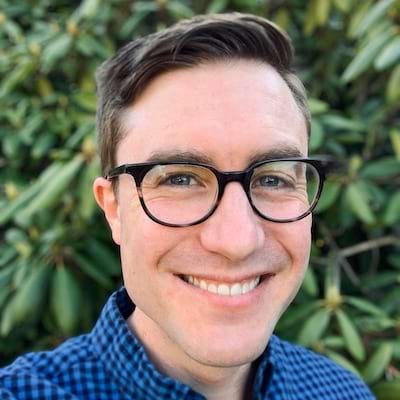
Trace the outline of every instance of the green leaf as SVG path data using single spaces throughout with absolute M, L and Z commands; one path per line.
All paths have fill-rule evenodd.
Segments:
M 6 319 L 2 321 L 1 333 L 4 335 L 8 334 L 12 327 L 22 322 L 29 316 L 38 316 L 38 313 L 41 308 L 46 292 L 47 285 L 51 270 L 48 266 L 43 265 L 38 267 L 32 267 L 32 271 L 11 300 L 7 307 L 9 311 L 6 311 L 12 315 L 8 315 Z
M 397 254 L 395 253 L 388 256 L 388 260 L 389 264 L 396 268 L 399 268 L 400 270 L 400 253 Z M 1 266 L 1 261 L 0 264 Z
M 75 42 L 76 50 L 80 53 L 88 57 L 98 56 L 103 59 L 107 58 L 111 56 L 109 47 L 103 42 L 98 40 L 98 38 L 90 36 L 86 34 L 81 34 Z M 80 90 L 88 92 L 91 88 L 87 83 L 87 79 L 83 80 L 85 81 L 81 81 Z M 90 86 L 92 83 L 90 81 Z
M 84 250 L 86 251 L 92 261 L 93 260 L 100 270 L 105 273 L 110 277 L 115 276 L 120 276 L 121 270 L 120 261 L 118 255 L 113 254 L 105 245 L 94 239 L 89 239 L 85 244 Z
M 159 6 L 158 5 L 156 2 L 146 1 L 136 1 L 134 4 L 134 9 L 135 13 L 144 12 L 157 12 Z
M 322 126 L 318 121 L 314 120 L 313 121 L 311 127 L 311 134 L 309 144 L 309 148 L 310 152 L 314 152 L 315 151 L 321 147 L 323 143 L 325 138 L 325 134 L 324 130 Z
M 39 115 L 34 115 L 27 119 L 27 121 L 25 125 L 19 132 L 19 137 L 22 143 L 26 144 L 27 145 L 31 145 L 34 139 L 33 136 L 37 131 L 41 128 L 44 121 L 42 115 L 38 114 Z
M 351 362 L 341 355 L 335 352 L 330 350 L 326 350 L 325 352 L 328 357 L 346 369 L 358 376 L 361 377 L 360 373 L 356 367 Z
M 379 159 L 374 161 L 369 161 L 360 171 L 360 176 L 371 179 L 378 178 L 389 178 L 393 177 L 400 176 L 400 161 L 395 159 L 394 157 L 383 157 Z
M 396 284 L 400 276 L 398 272 L 386 271 L 382 271 L 379 275 L 373 276 L 369 278 L 363 280 L 363 287 L 370 290 L 373 289 L 379 289 Z
M 101 0 L 83 0 L 76 11 L 76 15 L 79 20 L 81 17 L 90 19 L 90 18 L 94 17 L 101 7 L 99 7 L 101 2 L 99 1 Z
M 316 0 L 312 0 L 307 3 L 307 8 L 303 23 L 303 30 L 306 36 L 310 35 L 313 32 L 316 27 L 318 23 L 318 18 L 316 10 L 317 9 L 318 1 Z
M 312 268 L 309 267 L 306 271 L 303 282 L 303 286 L 302 286 L 306 292 L 308 294 L 313 297 L 316 297 L 318 294 L 318 286 L 317 279 L 314 272 Z
M 10 19 L 7 19 L 2 25 L 1 27 L 13 41 L 17 43 L 23 40 L 23 32 L 19 25 Z
M 365 381 L 369 384 L 373 383 L 380 379 L 391 360 L 392 356 L 393 349 L 392 344 L 388 343 L 382 343 L 373 354 L 365 366 L 362 372 L 362 375 Z
M 313 116 L 327 112 L 329 109 L 329 105 L 325 102 L 321 100 L 314 98 L 309 98 L 308 101 L 310 112 Z
M 397 105 L 397 103 L 400 99 L 400 65 L 397 65 L 391 73 L 386 88 L 386 98 L 389 104 L 392 104 Z
M 323 339 L 323 345 L 332 349 L 344 349 L 345 345 L 344 339 L 342 337 L 338 336 L 328 336 Z
M 96 202 L 92 190 L 92 185 L 96 177 L 100 175 L 100 169 L 99 160 L 96 156 L 88 165 L 87 164 L 84 171 L 83 171 L 79 185 L 79 213 L 84 220 L 89 220 L 93 213 L 96 207 Z
M 83 162 L 82 156 L 78 155 L 63 166 L 59 174 L 56 176 L 44 186 L 42 191 L 37 195 L 27 207 L 16 216 L 16 220 L 20 225 L 25 226 L 29 225 L 32 216 L 39 211 L 50 207 L 54 202 L 59 200 L 60 195 L 67 189 Z
M 40 159 L 41 158 L 54 146 L 56 142 L 56 138 L 54 134 L 44 134 L 38 138 L 35 142 L 31 148 L 31 157 L 36 160 Z
M 359 76 L 368 69 L 374 60 L 380 52 L 383 46 L 391 39 L 393 35 L 393 31 L 384 31 L 378 35 L 368 42 L 366 46 L 360 50 L 355 57 L 347 67 L 343 74 L 341 78 L 344 83 L 350 82 Z
M 349 26 L 348 35 L 349 38 L 353 38 L 356 36 L 356 32 L 360 25 L 360 24 L 364 19 L 366 15 L 371 8 L 374 0 L 366 0 L 362 2 L 358 2 L 355 4 L 359 7 L 351 14 L 351 18 Z
M 25 282 L 32 269 L 31 263 L 28 263 L 27 260 L 19 259 L 18 258 L 14 264 L 15 272 L 13 276 L 12 285 L 13 287 L 18 288 Z
M 23 192 L 12 202 L 6 205 L 6 207 L 0 210 L 0 225 L 5 223 L 11 218 L 15 216 L 17 212 L 39 193 L 45 183 L 46 184 L 53 179 L 59 172 L 63 165 L 55 162 L 46 169 L 35 182 L 31 185 Z
M 334 0 L 334 3 L 337 8 L 342 12 L 344 13 L 348 13 L 352 8 L 354 5 L 352 0 Z
M 378 400 L 399 400 L 400 398 L 400 379 L 397 379 L 392 381 L 380 382 L 372 387 L 373 392 Z
M 315 10 L 316 16 L 316 20 L 318 25 L 321 26 L 325 25 L 328 19 L 332 3 L 331 4 L 331 0 L 318 0 L 315 5 L 316 9 Z
M 33 72 L 36 68 L 36 64 L 33 60 L 29 60 L 20 63 L 16 68 L 11 71 L 6 79 L 4 79 L 0 88 L 0 98 L 6 96 L 14 90 L 16 86 L 22 83 L 25 83 L 27 79 Z
M 396 193 L 391 196 L 383 216 L 383 221 L 385 225 L 393 225 L 398 221 L 400 221 L 400 191 L 397 191 Z
M 72 37 L 66 33 L 63 33 L 50 42 L 45 48 L 42 55 L 42 67 L 43 71 L 47 73 L 53 68 L 57 61 L 66 56 L 72 43 Z
M 363 312 L 380 317 L 387 317 L 385 311 L 380 308 L 372 303 L 364 299 L 350 296 L 344 296 L 344 301 L 351 306 Z
M 357 360 L 362 362 L 365 358 L 365 350 L 360 336 L 355 326 L 351 320 L 341 309 L 336 310 L 336 315 L 339 325 L 340 330 L 344 338 L 348 352 Z
M 331 311 L 325 308 L 322 308 L 306 320 L 298 336 L 297 342 L 305 346 L 309 346 L 320 339 L 328 326 L 330 321 L 331 315 Z
M 390 137 L 393 149 L 394 152 L 397 160 L 400 161 L 400 130 L 396 129 L 392 129 L 390 132 Z
M 395 37 L 385 46 L 375 61 L 374 65 L 376 69 L 381 70 L 385 69 L 391 66 L 396 63 L 396 61 L 400 60 L 400 37 Z
M 15 266 L 12 264 L 4 268 L 0 269 L 0 292 L 3 290 L 5 290 L 5 287 L 8 286 L 15 271 Z M 12 249 L 13 250 L 14 249 L 10 247 L 10 249 Z
M 365 130 L 366 126 L 363 122 L 360 121 L 355 118 L 347 118 L 341 115 L 333 114 L 327 114 L 323 116 L 322 115 L 321 120 L 323 124 L 338 130 L 348 131 L 346 133 L 347 135 L 349 130 L 350 131 L 360 132 Z
M 350 208 L 354 215 L 367 224 L 371 225 L 376 222 L 375 217 L 373 213 L 363 192 L 364 192 L 360 182 L 354 182 L 347 187 L 345 193 L 346 202 Z
M 6 245 L 0 248 L 0 267 L 2 267 L 7 264 L 14 258 L 18 255 L 17 254 L 15 247 L 14 247 Z M 0 270 L 0 277 L 3 270 L 1 268 Z
M 78 92 L 73 95 L 73 99 L 76 104 L 77 104 L 85 110 L 90 112 L 94 112 L 96 111 L 97 99 L 96 94 L 92 92 Z
M 278 329 L 282 331 L 282 332 L 287 330 L 291 328 L 303 320 L 307 317 L 320 306 L 320 302 L 307 302 L 309 303 L 298 305 L 294 305 L 287 310 L 285 312 L 281 318 L 278 323 Z
M 193 17 L 194 14 L 191 8 L 190 8 L 183 3 L 179 1 L 167 1 L 166 6 L 167 10 L 175 17 L 179 18 L 186 17 L 184 18 L 189 18 Z
M 288 10 L 284 8 L 280 8 L 273 16 L 273 21 L 280 27 L 285 30 L 287 30 L 289 25 L 291 21 L 290 20 L 291 18 Z
M 70 270 L 63 265 L 56 268 L 56 270 L 53 276 L 51 294 L 51 309 L 58 325 L 64 334 L 70 335 L 75 332 L 78 324 L 80 311 L 80 288 L 78 282 Z
M 4 336 L 8 335 L 12 328 L 14 323 L 14 316 L 13 305 L 12 301 L 9 301 L 2 310 L 2 312 L 0 316 L 0 336 Z
M 132 34 L 143 21 L 151 12 L 156 11 L 153 9 L 149 10 L 144 10 L 139 12 L 135 12 L 132 16 L 125 21 L 120 31 L 120 34 L 122 38 L 129 38 Z
M 380 0 L 372 7 L 368 11 L 365 16 L 360 22 L 355 31 L 355 35 L 359 37 L 365 34 L 374 24 L 382 19 L 385 15 L 390 7 L 391 7 L 395 0 Z
M 209 4 L 206 11 L 207 15 L 209 13 L 219 13 L 225 10 L 228 4 L 229 0 L 212 0 Z
M 96 264 L 82 255 L 75 252 L 73 255 L 73 257 L 76 262 L 81 270 L 87 275 L 102 286 L 108 289 L 112 287 L 112 282 L 109 278 L 104 272 L 100 270 Z
M 340 183 L 333 181 L 327 180 L 324 184 L 323 190 L 317 206 L 314 213 L 320 213 L 326 210 L 333 205 L 336 201 L 340 193 L 341 187 Z

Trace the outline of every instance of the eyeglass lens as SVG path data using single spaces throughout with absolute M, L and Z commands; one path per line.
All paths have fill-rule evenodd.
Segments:
M 157 165 L 146 174 L 141 185 L 142 197 L 148 212 L 161 222 L 179 225 L 191 224 L 204 218 L 214 207 L 218 199 L 218 180 L 213 171 L 203 166 L 180 164 L 171 164 L 167 165 Z M 251 200 L 255 208 L 264 216 L 277 221 L 297 218 L 308 212 L 315 200 L 319 185 L 319 175 L 315 167 L 310 164 L 299 161 L 280 161 L 278 162 L 269 162 L 255 168 L 251 177 L 249 190 Z

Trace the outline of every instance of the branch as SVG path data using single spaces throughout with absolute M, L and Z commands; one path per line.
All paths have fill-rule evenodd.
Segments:
M 354 271 L 351 265 L 345 257 L 341 255 L 341 251 L 336 242 L 334 238 L 327 227 L 322 223 L 320 223 L 320 228 L 325 238 L 328 242 L 330 246 L 333 250 L 339 262 L 339 263 L 350 280 L 354 285 L 360 287 L 360 280 Z
M 362 252 L 368 251 L 377 248 L 390 245 L 395 245 L 400 246 L 400 238 L 393 236 L 387 236 L 367 241 L 339 250 L 339 255 L 346 258 Z

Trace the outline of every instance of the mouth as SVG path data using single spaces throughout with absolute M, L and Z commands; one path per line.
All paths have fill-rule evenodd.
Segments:
M 243 295 L 251 292 L 257 288 L 265 279 L 271 278 L 275 274 L 264 274 L 266 275 L 261 275 L 248 279 L 236 282 L 225 282 L 208 280 L 198 277 L 191 275 L 179 275 L 180 278 L 187 283 L 201 290 L 205 291 L 222 296 L 229 296 L 234 297 Z

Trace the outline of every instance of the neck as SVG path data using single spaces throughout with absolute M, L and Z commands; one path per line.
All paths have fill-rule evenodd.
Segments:
M 228 399 L 233 400 L 246 400 L 251 398 L 251 383 L 253 379 L 252 369 L 249 364 L 245 366 L 233 368 L 228 371 L 223 371 L 223 374 L 216 376 L 219 371 L 214 370 L 215 374 L 213 377 L 212 381 L 206 380 L 204 376 L 199 381 L 197 376 L 195 381 L 190 382 L 192 383 L 187 382 L 194 390 L 203 395 L 209 400 L 224 400 Z
M 162 331 L 156 326 L 154 322 L 145 316 L 146 315 L 136 308 L 134 313 L 128 319 L 128 325 L 143 345 L 150 359 L 160 372 L 189 386 L 194 390 L 204 396 L 209 400 L 246 400 L 251 398 L 251 385 L 253 378 L 253 372 L 251 367 L 251 363 L 235 366 L 222 367 L 213 365 L 209 365 L 199 362 L 192 358 L 181 349 Z

